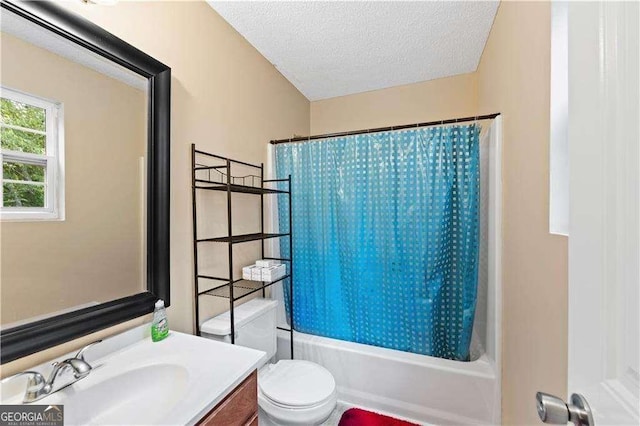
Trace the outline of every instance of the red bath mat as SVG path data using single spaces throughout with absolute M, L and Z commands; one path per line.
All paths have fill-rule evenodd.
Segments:
M 356 408 L 351 408 L 344 412 L 339 422 L 338 426 L 419 426 L 414 423 L 412 423 L 376 413 Z

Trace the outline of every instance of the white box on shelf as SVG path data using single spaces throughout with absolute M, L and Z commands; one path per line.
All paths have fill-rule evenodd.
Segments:
M 261 281 L 262 279 L 262 270 L 263 268 L 258 266 L 254 266 L 251 270 L 251 280 L 257 281 Z
M 242 278 L 245 280 L 252 280 L 252 271 L 256 266 L 255 264 L 253 265 L 246 266 L 242 268 Z
M 270 260 L 262 259 L 261 260 L 257 260 L 255 265 L 257 266 L 264 267 L 270 267 L 275 266 L 279 264 L 278 261 L 274 260 Z
M 262 281 L 268 282 L 272 282 L 277 280 L 283 277 L 286 273 L 286 266 L 283 264 L 277 264 L 279 265 L 272 266 L 268 268 L 262 268 Z

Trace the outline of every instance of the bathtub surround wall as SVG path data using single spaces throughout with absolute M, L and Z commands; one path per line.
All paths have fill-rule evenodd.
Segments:
M 243 38 L 204 2 L 119 2 L 113 6 L 86 5 L 78 2 L 63 2 L 63 6 L 83 16 L 166 64 L 172 68 L 171 178 L 171 262 L 172 302 L 168 312 L 170 327 L 176 331 L 193 332 L 193 294 L 190 144 L 196 143 L 205 150 L 255 163 L 265 162 L 266 158 L 266 142 L 275 137 L 282 138 L 309 133 L 309 101 Z M 37 364 L 33 359 L 44 360 L 80 347 L 89 339 L 84 338 L 2 366 L 1 373 L 3 377 Z M 242 225 L 259 230 L 259 214 L 257 220 L 252 216 Z M 112 328 L 111 333 L 122 332 L 124 325 Z M 237 210 L 254 211 L 256 207 L 252 203 L 250 208 Z M 134 320 L 129 325 L 138 325 L 140 321 Z M 109 335 L 109 329 L 99 335 Z
M 479 219 L 479 247 L 477 292 L 471 351 L 471 360 L 477 359 L 481 353 L 488 352 L 491 359 L 496 360 L 496 350 L 495 341 L 488 342 L 488 335 L 495 339 L 495 328 L 489 331 L 489 327 L 495 327 L 495 318 L 492 317 L 492 322 L 488 322 L 488 303 L 495 303 L 494 297 L 495 291 L 489 298 L 489 217 L 490 195 L 496 196 L 490 192 L 490 173 L 495 173 L 495 163 L 490 170 L 491 154 L 495 152 L 490 149 L 492 143 L 498 140 L 495 133 L 502 123 L 496 120 L 479 122 L 481 129 L 479 149 L 480 164 Z

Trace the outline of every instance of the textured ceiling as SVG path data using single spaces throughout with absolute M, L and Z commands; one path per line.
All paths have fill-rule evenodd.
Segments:
M 242 35 L 311 101 L 423 81 L 475 71 L 477 67 L 495 15 L 499 2 L 461 2 L 451 1 L 429 2 L 283 2 L 209 1 L 210 5 Z

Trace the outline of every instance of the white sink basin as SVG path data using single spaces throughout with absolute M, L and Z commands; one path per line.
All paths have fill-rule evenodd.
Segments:
M 264 352 L 180 333 L 172 332 L 169 337 L 161 342 L 154 343 L 148 338 L 132 342 L 130 337 L 127 345 L 101 358 L 91 358 L 89 354 L 101 345 L 108 345 L 106 341 L 88 351 L 86 359 L 94 368 L 87 377 L 35 403 L 38 404 L 63 404 L 65 425 L 150 425 L 154 424 L 181 425 L 195 424 L 256 368 L 264 356 Z M 17 394 L 0 402 L 4 404 L 20 403 L 21 396 Z M 58 380 L 63 384 L 70 379 L 68 372 Z M 33 368 L 46 374 L 44 368 Z
M 186 394 L 189 374 L 185 367 L 173 364 L 158 364 L 136 368 L 101 381 L 95 380 L 87 380 L 88 387 L 78 391 L 76 386 L 70 386 L 46 399 L 46 403 L 52 403 L 63 404 L 65 409 L 65 424 L 117 424 L 124 419 L 131 424 L 144 424 L 161 423 Z

